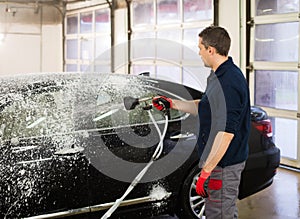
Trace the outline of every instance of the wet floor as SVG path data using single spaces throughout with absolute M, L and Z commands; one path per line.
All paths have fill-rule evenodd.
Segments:
M 239 219 L 261 219 L 259 218 L 268 219 L 300 219 L 300 173 L 290 170 L 283 168 L 279 168 L 277 174 L 274 178 L 273 184 L 271 186 L 260 192 L 247 198 L 238 201 L 239 215 Z M 178 219 L 177 217 L 173 217 L 165 215 L 159 217 L 155 217 L 155 219 Z
M 238 203 L 240 219 L 251 219 L 255 218 L 274 219 L 299 219 L 300 217 L 300 173 L 293 171 L 281 168 L 279 168 L 277 174 L 274 178 L 273 184 L 269 187 L 262 191 L 256 194 L 245 199 L 239 201 Z

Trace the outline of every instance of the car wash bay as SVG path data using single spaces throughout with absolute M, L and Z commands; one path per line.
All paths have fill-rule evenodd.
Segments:
M 106 72 L 136 75 L 142 73 L 148 74 L 152 77 L 164 79 L 204 90 L 209 70 L 203 66 L 198 56 L 197 35 L 201 29 L 214 23 L 226 27 L 229 31 L 233 41 L 230 53 L 236 63 L 243 71 L 249 83 L 252 104 L 259 106 L 267 111 L 273 126 L 272 132 L 275 143 L 281 150 L 281 169 L 280 167 L 272 185 L 259 193 L 238 202 L 240 218 L 299 218 L 299 183 L 300 153 L 300 119 L 299 31 L 299 0 L 248 0 L 244 1 L 232 0 L 150 0 L 144 1 L 112 0 L 2 0 L 0 4 L 0 56 L 2 60 L 0 64 L 0 75 L 9 75 L 46 72 Z M 159 39 L 161 48 L 171 46 L 170 56 L 156 48 L 152 48 L 150 39 Z M 142 38 L 148 38 L 147 44 L 141 42 Z M 166 215 L 157 218 L 171 218 Z M 177 45 L 183 45 L 179 50 Z M 133 43 L 125 43 L 129 40 Z

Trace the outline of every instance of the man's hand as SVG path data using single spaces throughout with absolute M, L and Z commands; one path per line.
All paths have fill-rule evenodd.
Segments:
M 202 170 L 196 184 L 196 190 L 197 194 L 205 198 L 209 197 L 208 196 L 207 191 L 209 179 L 207 178 L 210 176 L 211 172 L 205 172 L 202 168 Z
M 152 103 L 154 107 L 161 111 L 165 111 L 171 108 L 172 108 L 172 99 L 170 98 L 168 98 L 164 96 L 157 96 L 152 99 Z

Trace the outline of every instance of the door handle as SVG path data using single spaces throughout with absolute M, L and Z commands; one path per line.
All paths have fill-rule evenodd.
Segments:
M 76 146 L 78 147 L 69 147 L 63 148 L 59 150 L 54 153 L 56 155 L 70 155 L 77 154 L 83 151 L 85 149 L 82 147 Z
M 188 132 L 186 133 L 181 133 L 170 137 L 170 139 L 183 139 L 193 137 L 196 135 L 194 133 L 190 133 Z

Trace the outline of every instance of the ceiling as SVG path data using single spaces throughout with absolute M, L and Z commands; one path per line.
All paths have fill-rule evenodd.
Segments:
M 18 4 L 45 4 L 59 5 L 67 3 L 83 2 L 87 2 L 91 0 L 0 0 L 0 3 L 4 4 L 8 3 L 9 4 L 17 3 Z
M 3 4 L 17 4 L 30 5 L 34 4 L 35 5 L 45 5 L 62 6 L 66 6 L 67 4 L 76 3 L 80 3 L 97 4 L 101 4 L 109 2 L 111 2 L 111 0 L 0 0 L 0 5 Z M 120 0 L 116 0 L 118 1 Z
M 51 3 L 56 4 L 62 2 L 73 2 L 71 1 L 79 2 L 86 1 L 84 0 L 1 0 L 0 2 L 5 3 Z

